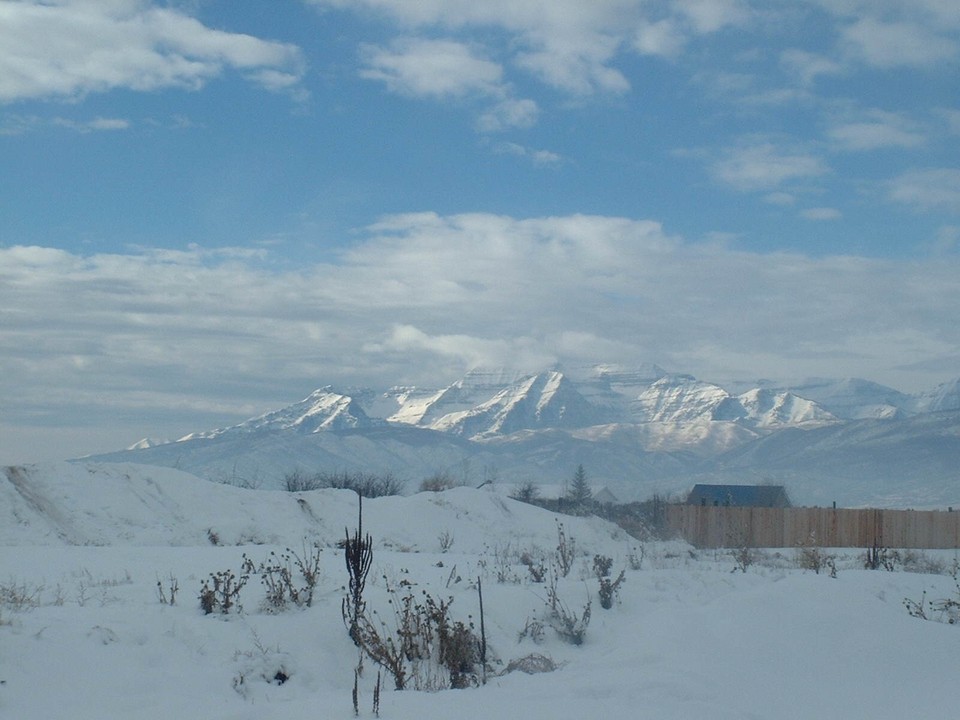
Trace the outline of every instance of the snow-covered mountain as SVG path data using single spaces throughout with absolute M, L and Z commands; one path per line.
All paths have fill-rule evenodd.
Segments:
M 300 434 L 308 434 L 331 430 L 370 428 L 382 424 L 382 420 L 369 418 L 360 405 L 351 397 L 334 391 L 328 386 L 317 390 L 301 401 L 290 406 L 255 417 L 238 425 L 206 432 L 192 433 L 182 438 L 179 442 L 195 439 L 210 439 L 223 436 L 239 436 L 280 431 L 291 431 Z
M 446 414 L 431 422 L 429 428 L 477 439 L 507 434 L 521 430 L 552 428 L 576 428 L 594 424 L 602 418 L 599 409 L 590 405 L 563 373 L 556 371 L 549 371 L 523 378 L 496 393 L 493 397 L 470 409 Z
M 559 367 L 528 375 L 505 370 L 475 371 L 440 389 L 397 386 L 387 389 L 322 387 L 300 402 L 227 428 L 190 434 L 173 443 L 144 442 L 125 451 L 99 456 L 101 460 L 118 460 L 177 467 L 221 482 L 277 488 L 290 470 L 359 470 L 392 473 L 413 483 L 435 472 L 448 472 L 469 485 L 493 477 L 511 481 L 557 482 L 583 463 L 595 481 L 606 484 L 624 500 L 643 498 L 653 492 L 681 492 L 697 480 L 785 482 L 800 502 L 829 498 L 852 504 L 889 503 L 911 497 L 914 505 L 960 504 L 954 468 L 960 465 L 960 422 L 958 382 L 948 383 L 915 398 L 866 380 L 811 380 L 791 386 L 762 383 L 724 387 L 686 375 L 669 374 L 654 365 L 633 369 L 603 365 L 567 371 Z M 932 414 L 942 415 L 935 426 L 923 419 Z
M 813 379 L 807 380 L 790 387 L 791 392 L 818 403 L 821 407 L 839 418 L 848 420 L 873 418 L 877 419 L 901 417 L 914 411 L 917 404 L 916 399 L 892 388 L 859 378 L 848 378 L 843 380 Z
M 632 419 L 637 422 L 672 423 L 689 423 L 709 421 L 721 421 L 736 422 L 748 427 L 763 428 L 792 425 L 809 425 L 835 422 L 837 418 L 814 402 L 788 391 L 754 388 L 738 395 L 732 395 L 719 386 L 686 375 L 661 377 L 643 391 L 630 405 Z
M 960 410 L 960 377 L 949 382 L 941 384 L 932 390 L 921 394 L 915 397 L 913 408 L 916 412 L 936 412 L 954 410 Z

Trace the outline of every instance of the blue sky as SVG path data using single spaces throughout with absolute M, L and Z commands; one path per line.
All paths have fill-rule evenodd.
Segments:
M 950 0 L 797 2 L 597 0 L 366 0 L 0 1 L 0 460 L 20 461 L 114 449 L 148 434 L 174 436 L 236 420 L 296 400 L 321 384 L 450 382 L 472 366 L 653 362 L 703 378 L 864 376 L 913 392 L 960 375 L 960 101 L 960 6 Z

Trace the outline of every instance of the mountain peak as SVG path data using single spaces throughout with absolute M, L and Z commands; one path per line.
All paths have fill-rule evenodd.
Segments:
M 192 439 L 203 438 L 207 439 L 227 435 L 237 435 L 288 430 L 303 434 L 309 434 L 327 430 L 336 430 L 371 427 L 382 424 L 382 422 L 368 417 L 364 410 L 351 396 L 338 393 L 329 385 L 316 390 L 299 402 L 281 409 L 269 412 L 236 425 L 206 433 L 196 433 L 183 437 L 179 442 Z

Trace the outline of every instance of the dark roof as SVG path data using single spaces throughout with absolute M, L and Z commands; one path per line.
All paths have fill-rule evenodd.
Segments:
M 765 485 L 718 485 L 696 484 L 687 499 L 687 504 L 747 507 L 788 507 L 790 503 L 785 490 L 783 486 Z

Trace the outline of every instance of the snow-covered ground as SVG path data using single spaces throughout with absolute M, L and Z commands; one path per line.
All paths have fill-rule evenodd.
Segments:
M 435 692 L 395 691 L 386 677 L 379 717 L 400 720 L 496 718 L 797 718 L 954 718 L 960 708 L 960 627 L 910 617 L 903 599 L 957 597 L 950 575 L 863 570 L 858 551 L 837 551 L 837 578 L 798 569 L 794 550 L 768 551 L 744 572 L 731 572 L 736 563 L 728 553 L 696 551 L 680 542 L 641 543 L 601 520 L 561 517 L 484 490 L 459 488 L 442 493 L 364 500 L 364 530 L 374 538 L 374 556 L 366 593 L 368 606 L 392 623 L 391 589 L 452 598 L 451 617 L 479 626 L 477 578 L 482 584 L 490 667 L 486 686 Z M 340 616 L 347 575 L 339 540 L 356 527 L 357 497 L 348 491 L 316 491 L 300 494 L 247 490 L 213 484 L 170 469 L 129 465 L 56 464 L 0 473 L 0 717 L 20 720 L 134 718 L 350 718 L 354 715 L 351 695 L 358 655 Z M 260 607 L 264 592 L 255 575 L 241 592 L 242 613 L 204 615 L 197 601 L 202 582 L 215 572 L 240 569 L 245 554 L 256 564 L 289 547 L 301 555 L 319 545 L 321 573 L 313 605 L 272 614 Z M 548 584 L 535 582 L 520 558 L 524 551 L 548 565 L 558 543 L 558 524 L 577 549 L 572 571 L 557 582 L 557 595 L 575 613 L 591 601 L 592 615 L 582 646 L 569 645 L 547 626 L 539 642 L 522 631 L 547 618 Z M 613 558 L 613 574 L 626 570 L 618 600 L 610 610 L 600 608 L 592 562 L 597 553 Z M 371 717 L 377 666 L 368 659 L 358 685 L 360 717 Z M 511 661 L 534 654 L 550 658 L 558 668 L 544 673 L 504 672 Z M 926 559 L 951 566 L 954 552 L 926 553 Z M 157 583 L 168 598 L 174 581 L 179 587 L 174 605 L 161 603 Z

